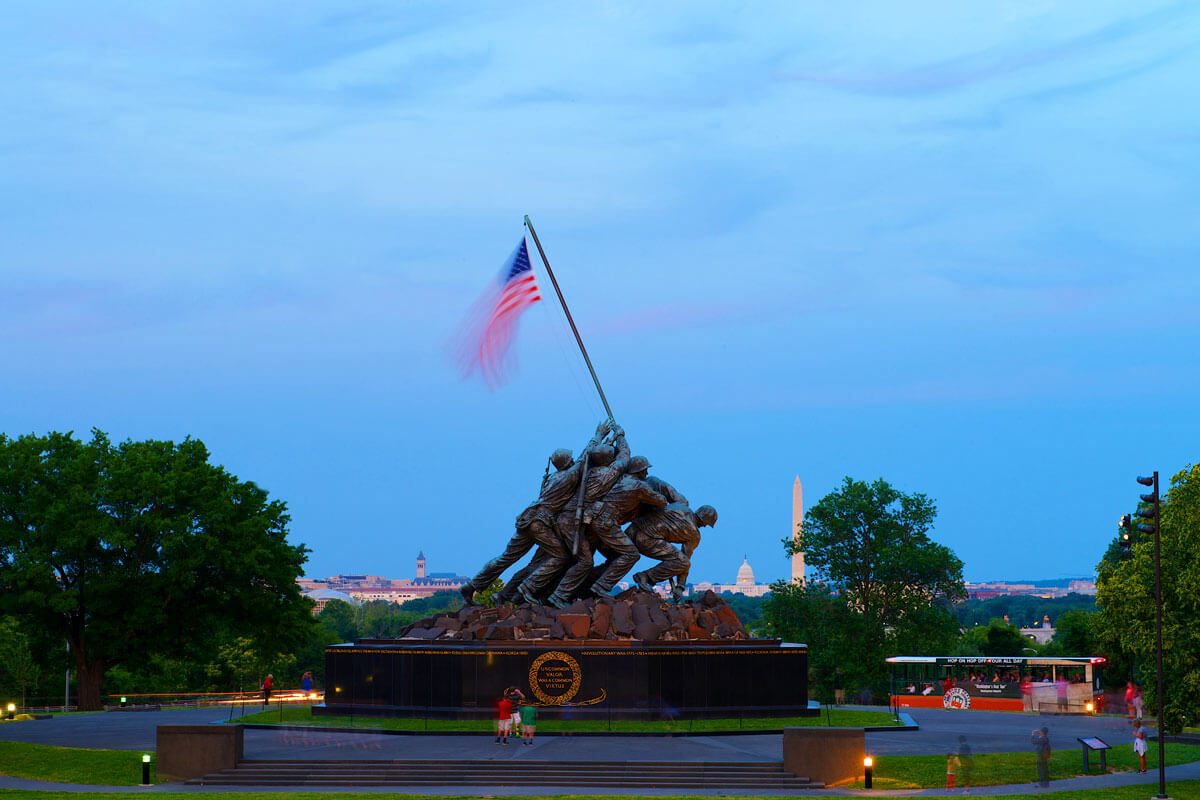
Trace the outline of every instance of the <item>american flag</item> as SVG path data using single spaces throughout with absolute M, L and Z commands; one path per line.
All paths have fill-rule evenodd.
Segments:
M 459 330 L 457 346 L 459 365 L 464 379 L 477 370 L 490 389 L 495 389 L 504 382 L 512 360 L 509 351 L 521 315 L 526 308 L 541 299 L 535 276 L 533 272 L 525 239 L 523 238 L 500 272 L 495 283 L 490 285 L 472 307 Z

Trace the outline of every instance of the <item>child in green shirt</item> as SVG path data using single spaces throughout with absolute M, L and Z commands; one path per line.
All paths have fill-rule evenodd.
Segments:
M 526 704 L 519 707 L 519 712 L 521 723 L 521 733 L 524 745 L 531 745 L 534 736 L 537 716 L 537 708 L 531 705 Z

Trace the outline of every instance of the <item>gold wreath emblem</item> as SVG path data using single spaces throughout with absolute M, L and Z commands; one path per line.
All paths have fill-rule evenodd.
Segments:
M 529 682 L 531 690 L 540 702 L 549 705 L 558 705 L 567 704 L 578 693 L 581 684 L 582 672 L 578 663 L 572 656 L 560 651 L 551 651 L 538 656 L 533 662 L 529 671 Z M 538 680 L 541 668 L 547 661 L 560 661 L 567 665 L 571 672 L 571 684 L 561 695 L 549 695 L 544 692 Z

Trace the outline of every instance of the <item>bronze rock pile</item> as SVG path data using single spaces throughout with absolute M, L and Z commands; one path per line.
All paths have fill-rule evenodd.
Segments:
M 493 607 L 468 606 L 457 612 L 422 618 L 404 630 L 400 636 L 407 639 L 469 641 L 571 640 L 644 641 L 745 640 L 748 635 L 732 608 L 715 593 L 708 591 L 689 603 L 674 605 L 649 592 L 630 589 L 613 598 L 591 598 L 579 600 L 563 609 L 534 605 Z

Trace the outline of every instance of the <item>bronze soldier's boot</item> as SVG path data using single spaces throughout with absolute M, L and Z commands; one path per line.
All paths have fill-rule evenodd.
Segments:
M 632 580 L 638 589 L 653 593 L 654 591 L 654 585 L 648 581 L 646 572 L 639 572 L 632 575 Z

